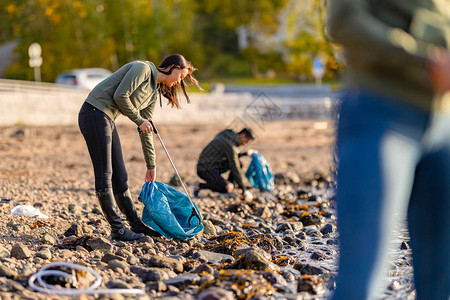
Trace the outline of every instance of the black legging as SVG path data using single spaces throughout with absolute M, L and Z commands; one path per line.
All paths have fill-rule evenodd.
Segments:
M 92 162 L 94 170 L 95 180 L 95 190 L 98 192 L 106 192 L 112 187 L 114 194 L 123 193 L 128 189 L 128 175 L 126 170 L 121 147 L 120 140 L 115 123 L 104 113 L 88 103 L 85 102 L 82 106 L 79 113 L 78 120 L 80 130 L 85 139 Z

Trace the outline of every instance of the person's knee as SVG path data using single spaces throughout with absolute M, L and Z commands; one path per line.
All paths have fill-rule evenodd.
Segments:
M 227 183 L 226 188 L 227 193 L 231 193 L 233 191 L 234 187 L 233 183 Z

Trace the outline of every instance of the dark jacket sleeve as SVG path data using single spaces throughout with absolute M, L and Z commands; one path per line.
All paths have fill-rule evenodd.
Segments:
M 239 161 L 238 153 L 235 149 L 229 142 L 224 139 L 221 139 L 220 142 L 228 161 L 230 171 L 234 179 L 237 183 L 240 188 L 244 191 L 245 187 L 243 183 L 241 172 L 242 172 Z
M 233 148 L 233 152 L 232 157 L 229 161 L 230 161 L 230 170 L 239 187 L 244 191 L 245 191 L 245 187 L 243 183 L 242 175 L 242 171 L 239 160 L 238 153 Z

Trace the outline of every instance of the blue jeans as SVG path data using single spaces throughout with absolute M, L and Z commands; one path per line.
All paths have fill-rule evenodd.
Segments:
M 338 212 L 338 224 L 340 239 L 340 257 L 336 291 L 333 299 L 375 299 L 383 289 L 382 284 L 385 277 L 388 259 L 388 247 L 394 229 L 402 219 L 407 218 L 413 253 L 414 280 L 418 299 L 449 299 L 450 289 L 450 115 L 428 113 L 386 96 L 367 91 L 349 91 L 343 100 L 340 115 L 337 140 L 338 170 L 336 199 Z

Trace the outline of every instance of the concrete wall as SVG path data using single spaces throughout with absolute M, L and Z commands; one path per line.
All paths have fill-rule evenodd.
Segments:
M 28 83 L 26 87 L 22 86 L 13 86 L 13 81 L 3 81 L 3 89 L 0 83 L 0 126 L 5 126 L 21 124 L 34 125 L 77 125 L 78 112 L 86 97 L 88 92 L 52 85 Z M 178 110 L 167 105 L 167 100 L 162 96 L 162 109 L 158 102 L 155 111 L 155 122 L 173 122 L 177 123 L 223 121 L 231 120 L 240 114 L 251 101 L 253 97 L 248 93 L 238 94 L 216 95 L 212 93 L 190 93 L 191 104 L 187 104 L 182 96 L 183 109 Z M 121 123 L 130 122 L 125 116 L 119 116 L 116 122 Z
M 167 106 L 167 101 L 162 97 L 163 108 L 159 107 L 159 100 L 156 107 L 154 121 L 160 123 L 174 123 L 213 122 L 217 121 L 224 122 L 231 122 L 237 118 L 243 120 L 263 118 L 271 119 L 290 118 L 326 117 L 330 110 L 330 99 L 324 96 L 299 99 L 282 97 L 270 96 L 264 93 L 254 95 L 250 92 L 240 91 L 236 93 L 190 93 L 191 103 L 187 104 L 182 96 L 183 109 L 178 110 Z M 46 83 L 21 82 L 10 80 L 0 80 L 0 126 L 5 126 L 21 124 L 34 125 L 76 125 L 79 110 L 89 92 Z M 125 116 L 119 116 L 117 123 L 128 123 L 130 122 Z

